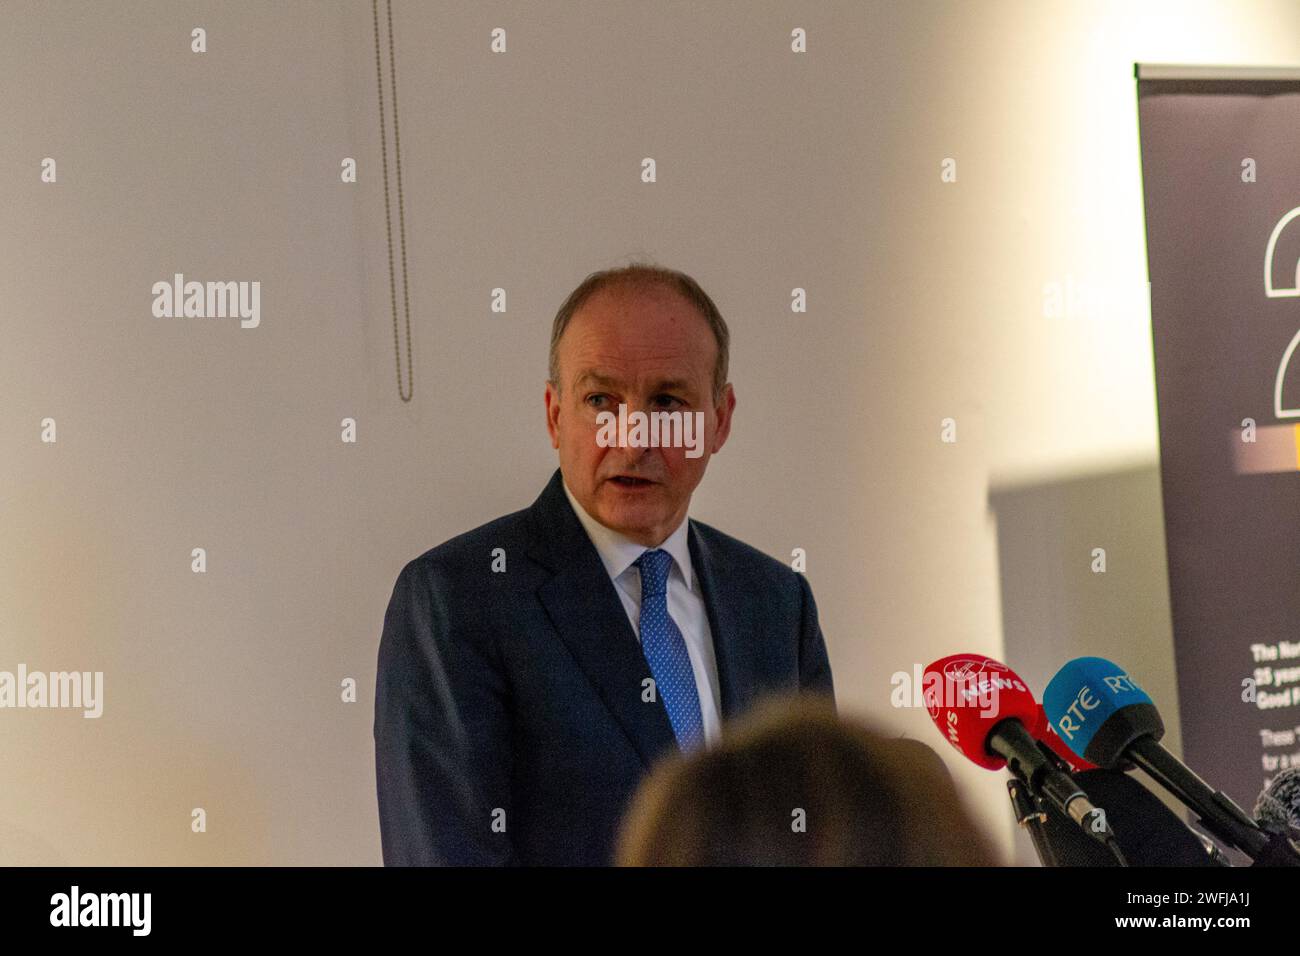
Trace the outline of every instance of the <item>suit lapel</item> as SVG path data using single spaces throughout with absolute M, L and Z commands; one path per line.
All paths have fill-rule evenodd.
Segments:
M 556 631 L 648 767 L 678 747 L 663 701 L 642 702 L 643 682 L 652 676 L 623 606 L 595 548 L 574 513 L 563 490 L 559 469 L 529 511 L 532 531 L 528 556 L 554 573 L 536 592 Z
M 724 721 L 744 711 L 751 703 L 758 680 L 758 662 L 755 655 L 755 637 L 760 633 L 761 622 L 756 620 L 755 601 L 751 600 L 742 582 L 734 579 L 734 571 L 716 558 L 704 536 L 693 520 L 690 524 L 688 539 L 693 567 L 701 585 L 711 630 L 719 676 L 721 717 Z

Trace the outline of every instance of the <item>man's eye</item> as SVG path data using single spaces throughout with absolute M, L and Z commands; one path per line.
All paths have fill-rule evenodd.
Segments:
M 660 404 L 668 404 L 675 403 L 679 405 L 684 403 L 674 396 L 668 395 L 661 395 L 656 398 L 656 401 Z
M 608 397 L 603 394 L 594 394 L 587 397 L 586 402 L 593 407 Z

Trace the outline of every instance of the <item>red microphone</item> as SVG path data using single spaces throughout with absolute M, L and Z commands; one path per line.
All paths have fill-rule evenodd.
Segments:
M 932 663 L 923 674 L 923 696 L 929 713 L 942 734 L 961 753 L 976 764 L 995 771 L 1007 766 L 1026 783 L 1032 793 L 1051 802 L 1090 836 L 1109 846 L 1115 841 L 1102 812 L 1093 806 L 1075 780 L 1059 769 L 1037 742 L 1048 734 L 1046 715 L 1024 682 L 1007 665 L 979 654 L 956 654 Z
M 969 759 L 988 770 L 1001 770 L 1006 764 L 1006 757 L 986 750 L 985 743 L 995 720 L 1016 719 L 1036 738 L 1046 720 L 1045 713 L 1026 686 L 1009 667 L 983 655 L 956 654 L 932 663 L 923 674 L 924 698 L 929 714 L 949 742 Z

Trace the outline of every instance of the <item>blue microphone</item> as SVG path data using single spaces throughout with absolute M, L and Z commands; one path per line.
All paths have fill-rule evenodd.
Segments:
M 1124 770 L 1138 766 L 1197 815 L 1206 830 L 1255 859 L 1272 856 L 1269 836 L 1226 795 L 1215 790 L 1158 743 L 1165 729 L 1153 701 L 1128 673 L 1112 662 L 1095 656 L 1071 660 L 1054 676 L 1043 694 L 1043 705 L 1049 721 L 1063 743 L 1081 757 L 1102 768 Z
M 1098 657 L 1083 657 L 1068 662 L 1050 682 L 1044 692 L 1043 705 L 1054 730 L 1071 751 L 1101 768 L 1130 770 L 1133 764 L 1123 758 L 1126 748 L 1144 734 L 1158 741 L 1166 730 L 1152 700 L 1119 665 Z

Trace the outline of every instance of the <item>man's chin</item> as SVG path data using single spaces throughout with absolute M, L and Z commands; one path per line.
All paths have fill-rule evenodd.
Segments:
M 653 489 L 626 494 L 612 488 L 601 495 L 600 510 L 596 517 L 607 527 L 628 535 L 643 533 L 660 526 L 668 517 L 662 498 L 662 489 L 656 485 Z

